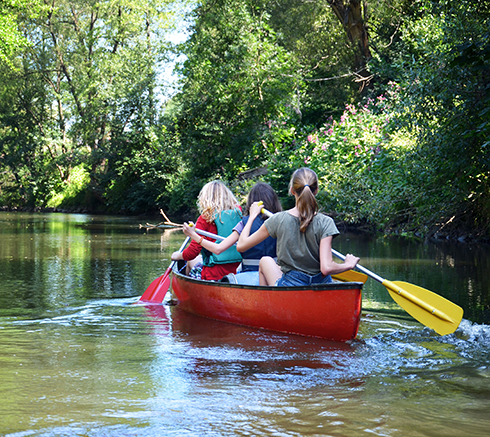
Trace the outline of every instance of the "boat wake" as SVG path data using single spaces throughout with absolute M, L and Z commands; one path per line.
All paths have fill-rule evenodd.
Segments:
M 363 315 L 360 332 L 356 340 L 343 343 L 249 328 L 194 316 L 174 307 L 134 305 L 135 298 L 94 300 L 77 307 L 65 307 L 46 312 L 38 318 L 14 318 L 3 322 L 1 328 L 20 326 L 29 331 L 43 330 L 49 328 L 48 332 L 56 332 L 58 328 L 70 327 L 76 330 L 91 326 L 93 335 L 112 335 L 115 331 L 136 334 L 149 332 L 160 338 L 166 354 L 176 354 L 174 358 L 188 360 L 195 365 L 195 372 L 202 376 L 216 372 L 217 365 L 223 374 L 238 373 L 261 375 L 272 375 L 303 380 L 302 384 L 333 383 L 340 380 L 360 381 L 372 375 L 383 379 L 400 378 L 414 379 L 421 378 L 450 378 L 452 373 L 461 373 L 461 368 L 474 369 L 481 373 L 490 368 L 490 326 L 476 324 L 464 319 L 457 330 L 453 334 L 442 336 L 412 320 L 376 314 Z
M 385 376 L 391 378 L 396 376 L 406 378 L 427 378 L 429 374 L 433 377 L 448 378 L 452 373 L 452 369 L 464 367 L 471 368 L 478 368 L 490 366 L 490 326 L 474 324 L 467 320 L 463 320 L 458 328 L 453 334 L 442 336 L 437 335 L 434 331 L 428 328 L 422 328 L 410 329 L 409 325 L 397 322 L 383 323 L 376 335 L 363 339 L 363 344 L 359 344 L 355 351 L 356 356 L 362 364 L 358 369 L 359 374 Z

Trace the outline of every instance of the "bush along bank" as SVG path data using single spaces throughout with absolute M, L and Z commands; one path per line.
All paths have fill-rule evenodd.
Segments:
M 418 143 L 419 136 L 417 131 L 404 124 L 396 110 L 399 98 L 399 90 L 396 84 L 390 84 L 385 94 L 356 105 L 347 105 L 338 120 L 331 117 L 320 127 L 299 128 L 282 123 L 272 125 L 267 146 L 270 155 L 268 181 L 285 196 L 284 186 L 291 171 L 298 167 L 307 166 L 316 171 L 320 180 L 321 189 L 317 197 L 322 210 L 334 213 L 337 221 L 346 225 L 371 232 L 427 238 L 490 241 L 488 222 L 478 221 L 461 187 L 441 188 L 428 168 L 426 156 L 421 156 Z

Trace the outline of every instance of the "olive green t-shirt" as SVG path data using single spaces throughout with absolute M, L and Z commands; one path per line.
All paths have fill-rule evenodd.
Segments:
M 320 273 L 320 259 L 319 248 L 321 240 L 329 236 L 337 236 L 339 232 L 332 218 L 320 213 L 315 215 L 304 233 L 300 231 L 300 221 L 298 217 L 294 217 L 286 211 L 277 213 L 265 221 L 265 225 L 268 231 L 270 236 L 277 239 L 277 262 L 284 274 L 292 270 L 296 270 L 312 276 Z

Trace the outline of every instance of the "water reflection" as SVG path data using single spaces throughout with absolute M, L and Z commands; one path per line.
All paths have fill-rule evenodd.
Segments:
M 342 406 L 343 401 L 338 399 L 339 393 L 346 400 L 352 401 L 353 396 L 364 384 L 363 374 L 359 374 L 355 351 L 362 343 L 347 344 L 253 329 L 211 320 L 188 314 L 175 307 L 147 306 L 148 323 L 155 327 L 155 333 L 161 341 L 159 348 L 162 358 L 152 370 L 154 377 L 163 388 L 158 398 L 168 406 L 165 422 L 166 426 L 174 427 L 176 421 L 195 430 L 195 435 L 205 434 L 212 423 L 219 424 L 219 435 L 268 435 L 288 430 L 289 435 L 309 435 L 313 426 L 318 426 L 318 417 L 326 416 L 320 421 L 328 422 L 333 415 L 327 410 Z M 157 320 L 167 320 L 171 327 L 171 343 L 165 326 L 162 330 Z M 165 391 L 170 383 L 173 388 L 171 399 Z M 308 408 L 303 397 L 306 393 L 308 397 Z M 183 417 L 182 407 L 188 412 Z M 224 413 L 227 417 L 226 421 L 221 420 Z M 291 415 L 298 417 L 291 422 Z
M 166 239 L 159 243 L 153 235 L 149 236 L 137 226 L 135 222 L 124 218 L 95 217 L 86 215 L 42 214 L 24 214 L 0 213 L 0 279 L 3 291 L 0 295 L 0 305 L 3 311 L 8 308 L 40 309 L 72 304 L 78 300 L 102 297 L 134 296 L 153 279 L 154 272 L 159 270 L 166 264 L 167 254 L 170 250 L 168 243 L 171 233 L 165 233 Z
M 183 237 L 181 231 L 173 229 L 147 231 L 140 228 L 138 220 L 124 217 L 91 216 L 84 214 L 30 214 L 1 212 L 0 217 L 0 281 L 3 291 L 0 295 L 0 311 L 10 308 L 36 309 L 68 305 L 80 299 L 140 296 L 152 280 L 161 275 L 170 262 L 170 255 L 180 244 Z M 335 240 L 335 247 L 341 252 L 358 254 L 361 258 L 361 263 L 374 272 L 389 280 L 401 280 L 421 286 L 445 297 L 464 308 L 466 318 L 479 323 L 490 323 L 490 300 L 487 272 L 490 268 L 490 246 L 455 242 L 422 242 L 398 238 L 388 238 L 351 234 L 343 234 Z M 363 307 L 369 310 L 385 310 L 403 315 L 403 311 L 392 300 L 385 288 L 370 279 L 364 288 Z
M 141 230 L 137 218 L 0 213 L 0 393 L 0 434 L 10 436 L 119 436 L 124 435 L 237 436 L 368 436 L 484 436 L 488 435 L 490 398 L 490 331 L 488 322 L 488 247 L 456 243 L 427 243 L 344 234 L 334 241 L 336 250 L 360 254 L 364 266 L 388 279 L 409 281 L 445 296 L 465 308 L 465 319 L 455 334 L 440 337 L 411 318 L 393 302 L 385 288 L 370 279 L 364 288 L 363 311 L 358 338 L 351 343 L 338 343 L 247 328 L 205 319 L 182 312 L 178 307 L 133 305 L 152 280 L 165 272 L 172 251 L 179 247 L 183 239 L 180 231 Z

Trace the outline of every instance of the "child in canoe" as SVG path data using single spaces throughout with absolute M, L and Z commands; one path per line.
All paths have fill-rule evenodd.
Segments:
M 297 286 L 331 282 L 331 275 L 341 273 L 354 268 L 360 259 L 348 253 L 342 264 L 334 263 L 331 250 L 333 238 L 339 233 L 333 219 L 323 214 L 318 214 L 318 205 L 315 197 L 318 191 L 318 178 L 315 172 L 308 168 L 300 168 L 293 173 L 289 187 L 289 193 L 295 197 L 296 203 L 295 207 L 289 210 L 275 214 L 264 223 L 261 228 L 252 234 L 250 225 L 261 212 L 262 205 L 255 203 L 250 207 L 250 219 L 240 235 L 237 246 L 238 252 L 244 252 L 270 236 L 277 239 L 277 263 L 273 258 L 265 257 L 260 260 L 259 273 L 260 285 Z
M 231 191 L 220 181 L 216 180 L 208 183 L 202 188 L 198 197 L 198 206 L 200 214 L 196 222 L 196 228 L 225 237 L 231 234 L 233 227 L 239 223 L 242 217 L 241 210 L 237 200 Z M 235 273 L 242 259 L 234 246 L 218 255 L 205 250 L 203 243 L 207 242 L 207 237 L 198 236 L 183 252 L 176 251 L 171 255 L 171 260 L 187 260 L 187 272 L 199 279 L 216 281 L 230 273 Z M 202 257 L 202 270 L 201 267 L 201 260 L 200 253 Z
M 249 209 L 254 202 L 262 201 L 265 208 L 273 213 L 282 211 L 282 207 L 276 193 L 271 186 L 262 182 L 258 182 L 251 190 L 247 197 L 247 201 L 245 209 L 245 215 L 241 221 L 233 228 L 233 232 L 221 242 L 217 243 L 207 240 L 202 240 L 201 244 L 204 249 L 216 254 L 221 254 L 237 242 L 242 231 L 249 220 Z M 276 239 L 269 237 L 255 246 L 242 253 L 242 267 L 241 272 L 236 278 L 239 283 L 255 284 L 258 285 L 258 273 L 249 273 L 252 272 L 258 272 L 260 259 L 265 256 L 276 259 Z M 196 233 L 195 229 L 201 229 L 197 223 L 195 227 L 184 223 L 184 234 L 188 236 L 195 242 L 201 241 L 201 236 Z M 262 214 L 258 214 L 252 222 L 250 233 L 257 231 L 268 218 Z

